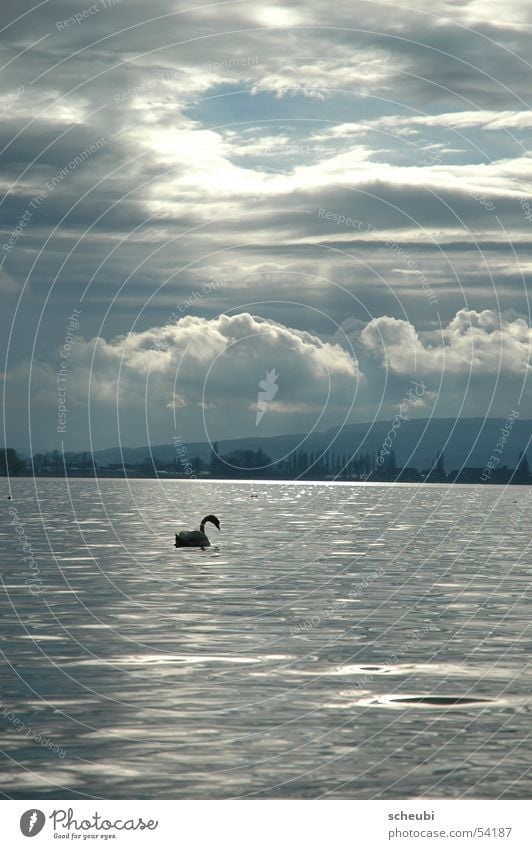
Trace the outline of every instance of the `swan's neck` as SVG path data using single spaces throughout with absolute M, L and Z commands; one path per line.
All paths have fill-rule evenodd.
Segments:
M 204 532 L 205 526 L 205 520 L 202 520 L 200 526 L 200 531 L 203 535 Z

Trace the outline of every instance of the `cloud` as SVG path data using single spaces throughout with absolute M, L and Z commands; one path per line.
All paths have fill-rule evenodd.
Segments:
M 255 411 L 261 382 L 273 368 L 278 376 L 278 394 L 266 411 L 270 432 L 299 416 L 301 422 L 310 415 L 316 419 L 325 412 L 334 424 L 348 407 L 364 377 L 353 354 L 337 343 L 323 341 L 316 335 L 244 313 L 234 315 L 223 315 L 211 320 L 187 316 L 172 324 L 105 340 L 97 337 L 87 341 L 78 337 L 72 351 L 68 376 L 68 401 L 72 411 L 89 401 L 110 416 L 117 405 L 126 418 L 133 411 L 139 422 L 146 419 L 157 432 L 170 428 L 173 414 L 187 427 L 198 429 L 204 416 L 210 418 L 213 427 L 255 431 Z M 53 385 L 55 378 L 52 368 L 34 362 L 38 383 L 34 388 L 34 398 L 51 406 L 56 402 Z
M 211 412 L 225 429 L 253 430 L 257 385 L 271 367 L 280 372 L 279 392 L 260 425 L 283 429 L 311 427 L 328 391 L 327 363 L 331 376 L 330 424 L 341 410 L 341 390 L 359 382 L 356 415 L 370 416 L 383 373 L 383 342 L 387 342 L 388 373 L 402 379 L 410 365 L 457 375 L 473 370 L 468 392 L 474 408 L 485 389 L 481 376 L 496 373 L 498 360 L 508 380 L 522 376 L 527 337 L 515 316 L 488 326 L 474 316 L 526 314 L 528 276 L 532 263 L 532 173 L 528 5 L 523 0 L 458 2 L 437 0 L 425 11 L 416 0 L 393 7 L 371 2 L 359 5 L 354 22 L 352 0 L 338 0 L 329 9 L 319 0 L 297 0 L 288 7 L 254 1 L 204 5 L 153 0 L 148 10 L 140 3 L 107 4 L 74 26 L 56 26 L 73 14 L 69 0 L 34 5 L 5 0 L 0 13 L 4 34 L 1 88 L 0 244 L 6 243 L 24 215 L 28 219 L 5 259 L 0 285 L 6 303 L 15 305 L 19 281 L 28 280 L 10 344 L 8 374 L 21 376 L 35 339 L 39 363 L 52 362 L 72 306 L 82 306 L 84 337 L 102 339 L 80 343 L 76 377 L 69 390 L 76 405 L 91 381 L 93 401 L 99 406 L 98 438 L 109 442 L 116 397 L 127 411 L 151 405 L 149 414 L 162 438 L 174 413 L 193 434 Z M 348 316 L 365 325 L 365 344 L 354 333 L 360 364 L 323 343 Z M 67 175 L 35 210 L 29 206 L 37 193 L 78 154 L 102 136 L 107 144 Z M 172 330 L 163 329 L 169 313 L 188 302 L 186 317 Z M 201 299 L 190 300 L 208 279 L 231 278 Z M 340 216 L 355 218 L 375 229 L 358 230 L 340 223 Z M 46 380 L 34 396 L 45 410 L 50 393 Z M 122 427 L 137 440 L 140 423 L 131 415 Z M 0 338 L 8 340 L 11 312 L 4 310 Z M 436 310 L 423 288 L 425 279 L 437 296 Z M 338 215 L 334 221 L 319 218 L 320 207 Z M 263 319 L 236 319 L 256 309 Z M 452 387 L 441 390 L 442 403 L 452 398 Z M 33 424 L 45 429 L 46 419 L 36 414 Z M 385 393 L 403 389 L 389 380 Z M 240 328 L 257 335 L 245 341 Z
M 427 388 L 413 415 L 484 415 L 487 408 L 501 416 L 515 402 L 528 371 L 532 330 L 522 317 L 510 314 L 502 318 L 493 310 L 476 311 L 462 309 L 441 329 L 420 329 L 407 320 L 384 315 L 366 321 L 353 317 L 345 319 L 342 330 L 327 338 L 244 312 L 207 319 L 188 315 L 174 323 L 104 339 L 75 337 L 65 380 L 69 435 L 62 437 L 74 448 L 91 443 L 103 447 L 121 442 L 126 444 L 169 443 L 175 432 L 196 441 L 244 436 L 302 432 L 336 426 L 343 421 L 365 421 L 393 417 L 411 379 L 423 380 Z M 57 373 L 60 354 L 55 358 L 33 360 L 30 397 L 30 425 L 57 427 Z M 7 379 L 9 417 L 18 417 L 28 395 L 29 365 L 27 361 L 11 371 Z M 257 427 L 255 420 L 262 389 L 273 372 L 276 384 Z M 493 388 L 499 387 L 497 403 L 493 404 Z M 87 404 L 92 415 L 87 419 Z
M 442 331 L 419 332 L 407 321 L 384 316 L 371 320 L 359 335 L 363 344 L 368 351 L 380 358 L 382 364 L 397 374 L 409 375 L 415 373 L 421 375 L 439 374 L 474 375 L 525 375 L 530 369 L 530 357 L 532 346 L 532 330 L 523 318 L 505 319 L 492 310 L 477 311 L 461 309 Z
M 253 94 L 263 91 L 274 93 L 276 97 L 299 94 L 309 98 L 324 100 L 341 91 L 350 90 L 355 86 L 359 94 L 368 94 L 390 82 L 394 74 L 394 70 L 389 61 L 391 54 L 383 49 L 360 49 L 355 56 L 351 55 L 332 60 L 318 58 L 311 62 L 292 62 L 262 74 L 254 84 L 251 90 Z
M 98 362 L 119 363 L 133 372 L 144 375 L 151 373 L 174 374 L 177 370 L 194 382 L 201 377 L 206 366 L 211 367 L 216 359 L 223 357 L 227 378 L 233 381 L 234 369 L 244 374 L 251 358 L 265 363 L 270 359 L 293 360 L 297 371 L 301 370 L 308 380 L 323 380 L 329 375 L 359 378 L 356 360 L 338 345 L 332 345 L 309 333 L 284 326 L 276 322 L 262 319 L 247 313 L 235 315 L 221 315 L 216 319 L 208 320 L 193 316 L 187 316 L 163 328 L 155 328 L 110 340 L 94 340 L 79 348 L 79 358 L 90 350 L 98 351 Z

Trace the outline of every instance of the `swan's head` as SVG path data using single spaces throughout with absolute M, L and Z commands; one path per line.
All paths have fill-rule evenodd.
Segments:
M 219 531 L 220 529 L 220 523 L 217 517 L 211 514 L 204 518 L 202 524 L 205 524 L 209 522 L 215 525 L 215 526 Z

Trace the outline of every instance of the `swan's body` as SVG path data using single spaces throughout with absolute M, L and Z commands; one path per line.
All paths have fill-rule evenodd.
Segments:
M 175 534 L 175 547 L 199 547 L 203 548 L 210 546 L 210 542 L 204 531 L 205 525 L 208 521 L 212 523 L 220 530 L 220 523 L 217 517 L 213 515 L 208 515 L 201 521 L 200 530 L 196 530 L 188 532 L 183 531 L 178 534 Z

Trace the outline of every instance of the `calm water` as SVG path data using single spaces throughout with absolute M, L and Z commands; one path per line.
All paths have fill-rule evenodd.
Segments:
M 9 797 L 78 798 L 347 798 L 478 797 L 530 798 L 532 790 L 531 616 L 525 602 L 530 588 L 531 487 L 493 487 L 389 485 L 331 485 L 153 481 L 14 480 L 12 502 L 7 502 L 7 482 L 1 484 L 2 585 L 0 603 L 2 791 Z M 173 530 L 195 528 L 206 513 L 219 515 L 223 531 L 208 530 L 213 546 L 204 552 L 173 549 Z M 472 699 L 471 703 L 439 705 L 441 697 Z M 9 525 L 15 508 L 21 525 Z M 433 700 L 401 702 L 401 697 Z

